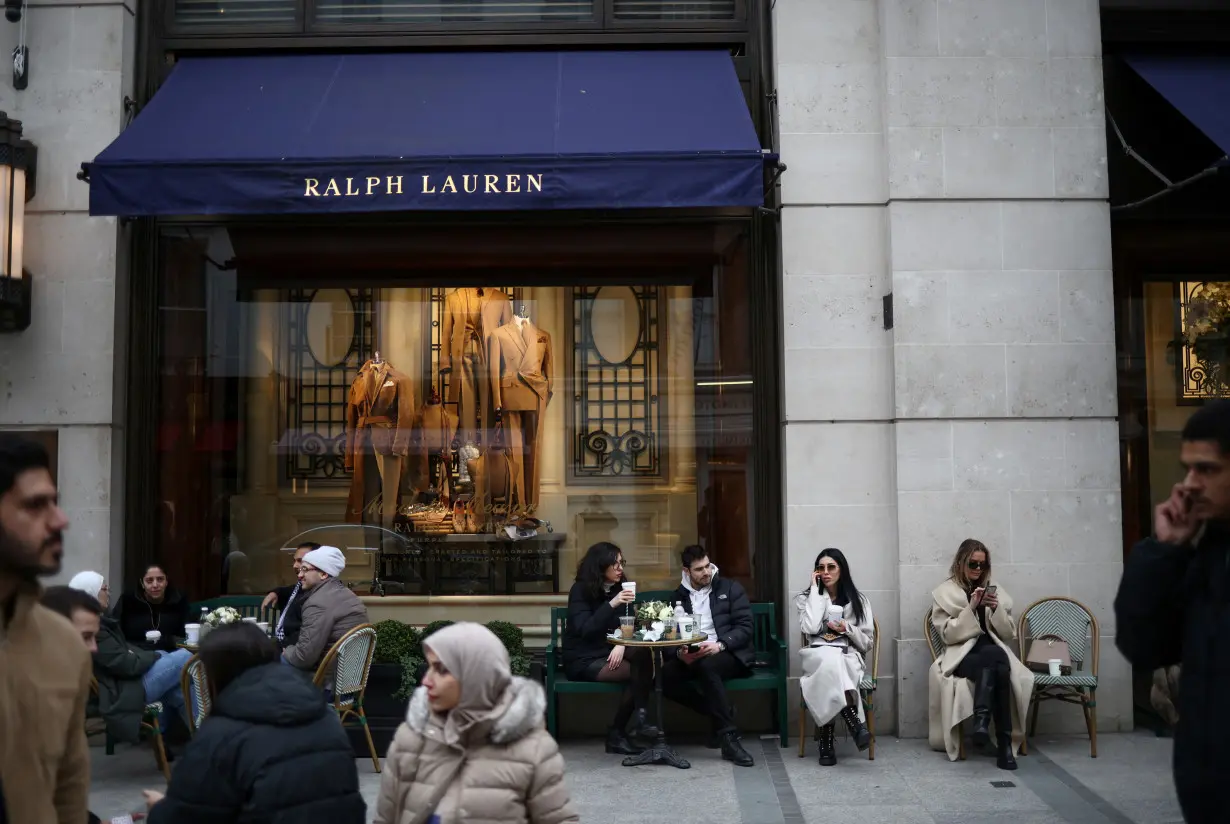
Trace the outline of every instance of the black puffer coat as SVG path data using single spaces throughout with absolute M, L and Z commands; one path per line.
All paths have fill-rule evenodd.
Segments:
M 623 607 L 617 610 L 609 605 L 620 585 L 610 585 L 596 601 L 587 592 L 584 584 L 577 582 L 570 589 L 568 603 L 568 615 L 565 633 L 562 642 L 562 653 L 565 672 L 571 680 L 580 680 L 588 666 L 595 660 L 605 660 L 613 647 L 606 642 L 606 636 L 620 626 L 619 617 L 625 613 Z
M 123 593 L 112 609 L 112 615 L 119 624 L 126 639 L 133 644 L 141 645 L 146 643 L 146 632 L 157 629 L 162 635 L 156 648 L 167 651 L 177 650 L 177 642 L 186 635 L 185 624 L 197 619 L 189 616 L 190 602 L 179 590 L 168 587 L 161 603 L 152 603 L 146 600 L 143 593 Z
M 367 820 L 365 803 L 360 793 L 355 758 L 346 734 L 318 688 L 293 668 L 276 662 L 244 672 L 217 697 L 213 709 L 175 767 L 166 797 L 152 808 L 148 820 L 150 824 L 362 824 Z
M 1136 545 L 1129 556 L 1114 605 L 1116 620 L 1116 645 L 1134 666 L 1148 671 L 1181 663 L 1177 730 L 1172 758 L 1176 789 L 1185 820 L 1191 824 L 1222 824 L 1227 821 L 1225 779 L 1230 775 L 1230 752 L 1225 743 L 1230 728 L 1230 573 L 1230 527 L 1211 523 L 1197 546 L 1172 546 L 1150 538 Z

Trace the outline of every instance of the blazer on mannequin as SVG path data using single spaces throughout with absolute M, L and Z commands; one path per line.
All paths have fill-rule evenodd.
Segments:
M 460 287 L 445 297 L 439 366 L 439 371 L 448 371 L 461 364 L 468 340 L 472 338 L 477 340 L 480 357 L 486 354 L 486 340 L 493 331 L 512 320 L 512 308 L 511 297 L 499 289 L 483 287 L 481 297 L 477 287 Z M 462 381 L 449 380 L 448 402 L 454 403 L 458 402 Z
M 346 519 L 351 522 L 363 522 L 369 504 L 382 490 L 391 493 L 390 506 L 396 502 L 397 478 L 381 482 L 382 489 L 368 489 L 369 484 L 382 480 L 385 466 L 396 466 L 398 476 L 401 468 L 399 460 L 408 454 L 416 410 L 412 382 L 386 362 L 376 363 L 370 360 L 364 364 L 349 391 L 346 410 L 346 429 L 344 455 L 344 469 L 353 472 Z M 369 466 L 369 461 L 375 461 L 378 466 Z
M 552 349 L 550 335 L 527 320 L 523 323 L 509 323 L 491 332 L 488 337 L 488 364 L 493 405 L 496 409 L 508 411 L 543 411 L 553 392 L 552 365 Z

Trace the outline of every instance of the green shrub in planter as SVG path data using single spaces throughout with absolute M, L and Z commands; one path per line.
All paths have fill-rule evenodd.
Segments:
M 420 646 L 418 650 L 419 656 L 423 655 L 421 648 L 421 642 L 435 632 L 455 623 L 454 621 L 448 620 L 438 620 L 428 623 L 422 630 L 420 636 Z
M 390 619 L 378 622 L 375 626 L 376 632 L 376 645 L 373 660 L 375 664 L 398 664 L 405 656 L 416 653 L 419 649 L 420 639 L 419 633 L 414 627 L 399 621 Z
M 522 629 L 514 624 L 506 621 L 495 620 L 486 624 L 486 628 L 499 638 L 511 657 L 519 655 L 524 653 L 524 635 Z
M 404 656 L 401 660 L 402 671 L 401 676 L 401 684 L 394 697 L 401 700 L 409 699 L 414 690 L 420 684 L 417 678 L 419 669 L 425 662 L 425 658 L 419 653 L 413 653 Z

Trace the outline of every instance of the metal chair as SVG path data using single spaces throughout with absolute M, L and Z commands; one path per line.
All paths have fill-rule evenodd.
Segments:
M 156 763 L 169 783 L 171 776 L 161 729 L 158 719 L 164 708 L 162 702 L 152 702 L 145 706 L 140 726 L 141 733 L 152 740 Z M 115 742 L 109 733 L 105 733 L 105 751 L 107 755 L 113 755 L 115 750 Z M 97 698 L 99 694 L 99 689 L 97 679 L 91 676 L 90 688 L 93 695 Z
M 1090 740 L 1091 758 L 1097 758 L 1096 729 L 1096 694 L 1100 648 L 1100 627 L 1092 611 L 1080 602 L 1068 597 L 1046 597 L 1036 601 L 1024 610 L 1018 622 L 1021 659 L 1024 663 L 1033 639 L 1047 635 L 1055 635 L 1067 642 L 1073 667 L 1073 674 L 1056 676 L 1035 672 L 1026 740 L 1021 752 L 1026 754 L 1028 737 L 1035 734 L 1039 707 L 1042 701 L 1055 700 L 1081 706 Z
M 946 646 L 939 631 L 934 625 L 931 614 L 933 607 L 928 607 L 924 616 L 924 633 L 933 662 L 938 659 Z M 958 760 L 966 760 L 963 721 L 957 724 L 957 730 L 959 746 Z
M 332 706 L 343 723 L 351 716 L 357 718 L 364 731 L 376 772 L 380 772 L 381 768 L 363 706 L 363 702 L 376 642 L 376 630 L 371 624 L 363 624 L 349 631 L 333 645 L 317 669 L 313 681 L 319 688 L 326 689 L 332 680 Z
M 186 707 L 190 708 L 189 714 L 190 718 L 189 729 L 190 734 L 194 735 L 212 709 L 212 693 L 208 683 L 204 665 L 198 655 L 193 655 L 181 672 L 181 687 Z
M 871 741 L 868 753 L 868 760 L 874 760 L 876 742 L 874 708 L 874 695 L 878 678 L 878 667 L 880 643 L 880 631 L 877 618 L 873 614 L 873 639 L 870 674 L 865 673 L 858 686 L 859 694 L 864 706 L 868 730 L 871 734 Z M 806 731 L 808 711 L 805 700 L 800 696 L 798 732 L 799 740 L 799 758 L 806 756 Z M 804 633 L 802 641 L 804 648 L 810 643 L 810 639 Z

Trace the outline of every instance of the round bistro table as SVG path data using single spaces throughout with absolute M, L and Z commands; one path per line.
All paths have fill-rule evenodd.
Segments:
M 614 646 L 648 649 L 654 669 L 654 689 L 657 694 L 657 704 L 656 715 L 658 734 L 652 746 L 639 754 L 625 757 L 622 761 L 622 766 L 636 766 L 652 764 L 666 764 L 682 769 L 690 769 L 690 762 L 680 757 L 666 742 L 663 720 L 663 651 L 688 645 L 701 643 L 707 640 L 707 635 L 698 632 L 690 638 L 648 642 L 607 636 L 608 643 Z

